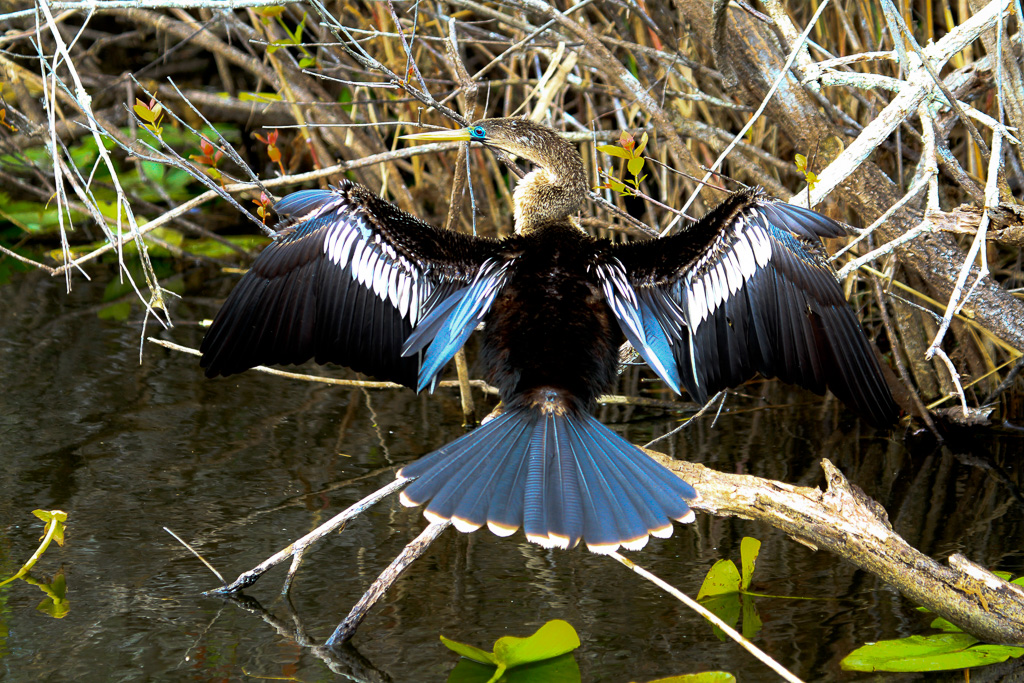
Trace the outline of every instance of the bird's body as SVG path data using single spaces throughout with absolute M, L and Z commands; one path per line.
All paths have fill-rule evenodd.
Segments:
M 761 371 L 823 392 L 826 386 L 879 426 L 892 420 L 896 410 L 870 348 L 831 271 L 819 255 L 820 237 L 842 234 L 842 228 L 825 217 L 748 192 L 736 194 L 685 233 L 659 240 L 618 245 L 586 235 L 572 218 L 586 193 L 586 177 L 578 153 L 550 129 L 517 119 L 489 119 L 446 139 L 475 139 L 530 159 L 540 166 L 516 187 L 515 234 L 503 240 L 471 237 L 432 227 L 348 181 L 331 191 L 303 191 L 286 197 L 275 208 L 287 218 L 280 237 L 260 255 L 226 302 L 203 343 L 203 364 L 209 376 L 235 373 L 258 364 L 333 361 L 423 390 L 479 324 L 484 323 L 480 357 L 487 379 L 499 389 L 504 412 L 486 424 L 401 470 L 398 477 L 414 480 L 401 495 L 407 505 L 427 504 L 427 517 L 451 520 L 464 532 L 486 525 L 503 536 L 522 526 L 529 540 L 548 546 L 572 547 L 582 539 L 595 552 L 641 547 L 650 535 L 670 535 L 671 520 L 692 521 L 687 502 L 697 495 L 689 485 L 598 422 L 589 412 L 598 396 L 615 382 L 618 345 L 626 337 L 671 389 L 685 388 L 700 401 Z

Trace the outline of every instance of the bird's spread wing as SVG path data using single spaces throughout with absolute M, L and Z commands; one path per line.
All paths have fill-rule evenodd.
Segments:
M 404 212 L 360 186 L 347 181 L 330 190 L 305 190 L 287 196 L 274 207 L 286 219 L 276 239 L 261 253 L 231 293 L 202 343 L 202 364 L 208 376 L 230 375 L 260 364 L 297 364 L 314 357 L 318 363 L 335 362 L 374 376 L 415 387 L 420 358 L 402 355 L 402 348 L 413 329 L 454 292 L 472 285 L 482 264 L 497 250 L 495 241 L 437 229 Z
M 496 297 L 507 281 L 506 274 L 511 261 L 490 259 L 482 264 L 470 285 L 457 290 L 441 301 L 426 315 L 406 342 L 402 350 L 403 356 L 412 356 L 426 348 L 416 389 L 421 391 L 431 384 L 435 376 L 463 345 L 477 325 L 483 321 Z
M 869 343 L 826 260 L 820 238 L 846 234 L 839 224 L 815 212 L 771 199 L 753 190 L 733 195 L 685 232 L 663 239 L 621 245 L 612 250 L 631 277 L 647 344 L 641 355 L 655 354 L 659 361 L 651 366 L 672 386 L 674 378 L 659 371 L 659 366 L 675 365 L 682 383 L 695 400 L 702 402 L 724 388 L 737 386 L 758 372 L 823 393 L 826 388 L 876 425 L 890 425 L 898 412 Z

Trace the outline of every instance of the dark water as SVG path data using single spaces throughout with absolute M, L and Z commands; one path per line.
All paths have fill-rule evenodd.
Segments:
M 50 549 L 32 573 L 40 581 L 65 572 L 69 612 L 60 620 L 36 610 L 44 593 L 21 581 L 0 588 L 0 676 L 9 680 L 239 680 L 286 677 L 304 681 L 343 679 L 329 667 L 367 681 L 444 681 L 458 659 L 438 642 L 439 634 L 488 648 L 500 635 L 526 635 L 551 618 L 573 623 L 584 644 L 575 654 L 584 681 L 639 681 L 711 669 L 730 670 L 742 680 L 775 680 L 772 674 L 731 642 L 721 643 L 699 617 L 613 561 L 581 551 L 547 551 L 516 537 L 447 532 L 372 611 L 348 648 L 329 664 L 295 639 L 296 623 L 313 642 L 322 642 L 383 568 L 425 526 L 420 513 L 386 499 L 309 555 L 294 585 L 291 605 L 278 598 L 283 566 L 247 591 L 267 610 L 200 595 L 219 582 L 161 528 L 167 526 L 187 540 L 230 579 L 393 478 L 393 468 L 462 434 L 456 391 L 442 390 L 432 396 L 311 385 L 253 373 L 214 382 L 204 379 L 194 358 L 146 343 L 139 363 L 141 311 L 135 303 L 127 322 L 108 319 L 119 292 L 108 271 L 93 269 L 94 283 L 79 282 L 68 296 L 62 282 L 27 273 L 0 288 L 0 576 L 10 576 L 35 549 L 42 529 L 32 509 L 62 509 L 69 514 L 67 545 Z M 878 436 L 829 403 L 770 384 L 750 385 L 713 427 L 706 419 L 659 446 L 674 455 L 714 467 L 808 485 L 821 485 L 819 458 L 828 457 L 887 509 L 897 530 L 925 552 L 942 559 L 954 551 L 995 569 L 1024 573 L 1024 538 L 1019 439 L 982 431 L 969 453 L 906 447 L 902 433 Z M 838 660 L 862 642 L 925 633 L 929 619 L 878 580 L 824 553 L 815 553 L 768 528 L 747 522 L 698 515 L 698 522 L 650 545 L 632 559 L 693 596 L 716 559 L 739 559 L 739 540 L 749 534 L 763 542 L 753 588 L 762 593 L 827 598 L 814 601 L 756 599 L 762 627 L 754 642 L 806 680 L 859 678 L 839 671 Z M 189 322 L 211 317 L 231 281 L 213 272 L 194 270 L 164 278 L 184 298 L 172 301 L 175 329 L 149 332 L 195 348 L 203 332 Z M 676 426 L 678 415 L 604 407 L 602 418 L 639 444 Z M 754 410 L 763 400 L 788 406 Z

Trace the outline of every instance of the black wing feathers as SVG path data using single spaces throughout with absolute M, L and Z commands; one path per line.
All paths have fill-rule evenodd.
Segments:
M 735 193 L 685 232 L 661 240 L 620 245 L 614 251 L 625 267 L 640 297 L 649 302 L 670 339 L 682 383 L 695 400 L 703 402 L 724 388 L 737 386 L 758 372 L 822 393 L 827 389 L 879 427 L 890 425 L 898 413 L 871 347 L 824 255 L 820 238 L 842 236 L 846 231 L 837 223 L 810 210 L 769 199 L 756 190 Z
M 484 260 L 496 250 L 496 241 L 436 229 L 348 181 L 329 191 L 305 190 L 285 197 L 274 207 L 285 219 L 275 241 L 260 254 L 227 299 L 202 344 L 202 365 L 210 377 L 233 374 L 257 365 L 302 363 L 313 357 L 319 363 L 334 362 L 383 379 L 416 386 L 419 358 L 401 356 L 402 345 L 438 295 L 468 283 Z

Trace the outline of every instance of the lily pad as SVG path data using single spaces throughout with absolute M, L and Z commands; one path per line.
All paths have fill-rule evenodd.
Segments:
M 929 636 L 912 636 L 904 639 L 880 641 L 857 648 L 840 662 L 844 670 L 865 671 L 913 672 L 956 670 L 1003 662 L 1010 658 L 1024 656 L 1024 648 L 1007 646 L 979 644 L 978 639 L 966 633 L 943 633 Z
M 526 637 L 505 636 L 495 642 L 493 652 L 489 653 L 477 647 L 448 639 L 442 635 L 441 640 L 445 646 L 473 662 L 496 667 L 490 678 L 483 680 L 498 681 L 509 670 L 558 658 L 579 647 L 580 643 L 577 633 L 569 623 L 562 620 L 552 620 L 540 627 L 533 635 Z M 574 678 L 525 678 L 524 681 L 570 680 L 579 680 L 578 667 Z M 463 666 L 459 681 L 470 681 L 476 678 L 462 678 L 463 674 L 469 676 L 475 667 Z M 512 680 L 510 673 L 506 680 Z M 563 667 L 569 668 L 566 663 Z

